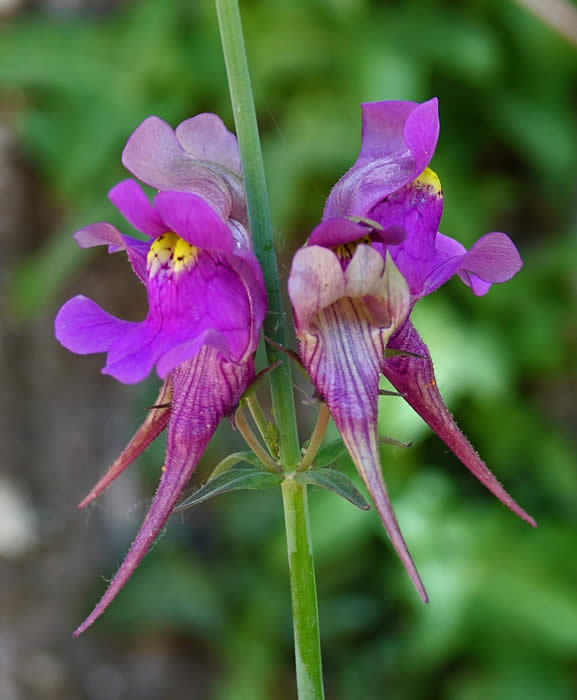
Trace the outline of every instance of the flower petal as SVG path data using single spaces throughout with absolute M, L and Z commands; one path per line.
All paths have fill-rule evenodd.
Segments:
M 416 178 L 431 161 L 438 137 L 439 128 L 437 99 L 435 98 L 422 104 L 407 102 L 387 102 L 367 103 L 363 105 L 363 127 L 361 151 L 356 163 L 339 181 L 331 191 L 324 210 L 323 219 L 338 216 L 365 216 L 381 201 Z
M 182 122 L 175 130 L 176 138 L 185 151 L 195 158 L 200 160 L 217 163 L 240 175 L 241 171 L 241 162 L 237 139 L 225 126 L 223 122 L 217 115 L 209 113 L 203 113 Z
M 232 195 L 229 187 L 223 179 L 205 165 L 199 164 L 195 158 L 184 151 L 171 127 L 158 117 L 153 116 L 146 119 L 131 135 L 122 154 L 122 161 L 125 167 L 140 180 L 161 191 L 178 191 L 194 193 L 204 198 L 224 219 L 228 218 L 232 208 Z
M 344 295 L 345 282 L 341 265 L 337 257 L 332 251 L 320 246 L 312 245 L 300 249 L 294 256 L 288 282 L 288 291 L 294 311 L 297 332 L 307 328 L 312 318 L 320 311 Z
M 473 288 L 473 292 L 478 296 L 484 294 L 490 286 L 483 285 L 482 283 L 502 283 L 511 279 L 521 268 L 523 263 L 517 249 L 511 240 L 506 234 L 499 232 L 493 232 L 487 234 L 479 239 L 466 254 L 463 259 L 458 273 L 463 282 Z M 475 278 L 481 283 L 477 284 Z
M 151 255 L 147 286 L 149 306 L 148 315 L 142 323 L 136 324 L 110 347 L 104 372 L 124 383 L 136 383 L 145 378 L 156 364 L 160 377 L 164 378 L 177 360 L 181 362 L 198 352 L 205 341 L 215 345 L 233 361 L 242 361 L 254 352 L 255 332 L 252 315 L 253 309 L 245 281 L 229 260 L 229 256 L 223 256 L 202 250 L 181 269 L 176 269 L 173 257 L 157 264 Z M 161 253 L 171 254 L 169 249 L 162 249 Z
M 55 335 L 59 342 L 70 351 L 79 354 L 86 354 L 106 352 L 116 343 L 139 324 L 120 320 L 106 312 L 92 300 L 79 294 L 64 304 L 59 311 L 55 319 Z
M 516 514 L 535 528 L 536 523 L 507 493 L 481 459 L 467 439 L 459 429 L 444 402 L 437 387 L 431 358 L 427 347 L 408 320 L 390 340 L 388 347 L 421 356 L 417 358 L 402 355 L 385 359 L 383 363 L 382 370 L 386 377 L 413 408 L 429 425 L 479 481 Z
M 121 454 L 78 506 L 80 510 L 91 502 L 109 486 L 162 432 L 166 428 L 170 415 L 171 383 L 168 379 L 163 385 L 153 407 L 151 407 L 145 420 L 136 432 Z
M 427 596 L 413 561 L 406 546 L 390 504 L 380 465 L 378 453 L 377 426 L 379 365 L 384 349 L 383 338 L 366 317 L 362 302 L 346 297 L 320 312 L 315 318 L 315 328 L 300 339 L 299 354 L 317 390 L 327 405 L 346 446 L 372 498 L 393 545 L 423 600 L 427 602 Z
M 120 567 L 102 598 L 93 611 L 74 633 L 76 637 L 86 630 L 106 609 L 130 577 L 162 530 L 217 426 L 223 417 L 231 413 L 246 388 L 254 376 L 253 364 L 233 365 L 223 360 L 216 349 L 205 346 L 196 357 L 178 368 L 172 376 L 173 392 L 171 415 L 168 429 L 166 462 L 155 497 L 142 526 Z
M 205 200 L 194 194 L 170 191 L 157 194 L 154 201 L 155 206 L 167 227 L 189 243 L 204 250 L 227 252 L 232 252 L 235 244 L 233 234 L 223 220 Z
M 435 243 L 443 205 L 440 184 L 434 172 L 428 168 L 421 176 L 393 194 L 370 211 L 368 216 L 380 224 L 384 232 L 383 237 L 385 243 L 395 233 L 400 240 L 398 244 L 391 243 L 387 246 L 397 266 L 405 278 L 413 296 L 417 298 L 422 295 L 425 280 L 429 277 L 436 264 L 435 253 Z
M 146 282 L 146 258 L 150 245 L 149 241 L 141 241 L 122 234 L 113 226 L 107 223 L 96 223 L 87 226 L 75 233 L 73 237 L 81 248 L 88 248 L 100 245 L 108 245 L 108 253 L 114 253 L 120 250 L 125 250 L 135 273 L 142 282 Z
M 317 245 L 327 247 L 332 247 L 360 239 L 372 230 L 363 224 L 354 222 L 344 217 L 326 218 L 312 230 L 308 240 L 308 246 Z
M 362 144 L 358 160 L 376 160 L 381 159 L 393 162 L 409 161 L 413 163 L 413 169 L 409 175 L 409 180 L 414 179 L 428 165 L 435 151 L 439 133 L 438 104 L 437 97 L 421 104 L 405 101 L 387 101 L 362 104 Z
M 128 179 L 119 183 L 111 189 L 108 195 L 109 199 L 122 214 L 127 221 L 138 230 L 154 238 L 158 237 L 167 231 L 166 226 L 156 210 L 151 204 L 140 186 L 133 180 Z
M 431 263 L 432 271 L 424 281 L 421 296 L 431 293 L 457 273 L 465 284 L 471 287 L 475 296 L 481 296 L 487 293 L 493 283 L 502 283 L 512 278 L 522 268 L 522 261 L 514 244 L 506 234 L 498 232 L 491 232 L 480 238 L 469 251 L 457 241 L 440 233 L 436 236 L 434 256 Z

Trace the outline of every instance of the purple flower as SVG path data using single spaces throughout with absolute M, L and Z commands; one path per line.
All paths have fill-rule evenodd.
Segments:
M 108 196 L 130 224 L 149 237 L 147 241 L 135 240 L 106 223 L 91 224 L 74 235 L 81 248 L 105 243 L 111 252 L 125 249 L 135 272 L 147 287 L 149 311 L 143 322 L 128 322 L 113 317 L 85 296 L 74 297 L 61 308 L 55 320 L 56 337 L 67 349 L 80 354 L 106 352 L 108 358 L 102 371 L 127 384 L 142 381 L 154 368 L 164 381 L 156 406 L 115 463 L 79 506 L 89 503 L 168 426 L 166 460 L 156 495 L 139 533 L 100 603 L 74 634 L 80 634 L 105 610 L 135 569 L 163 527 L 220 420 L 231 413 L 254 376 L 254 356 L 265 311 L 265 294 L 262 276 L 246 230 L 246 210 L 241 196 L 240 163 L 235 139 L 215 115 L 202 114 L 181 124 L 175 131 L 156 117 L 148 118 L 132 135 L 122 156 L 125 167 L 159 190 L 152 206 L 138 184 L 129 179 L 114 187 Z
M 438 232 L 442 211 L 442 193 L 438 177 L 428 166 L 436 145 L 439 129 L 436 98 L 422 104 L 407 102 L 386 102 L 363 104 L 362 148 L 354 166 L 340 179 L 329 195 L 321 224 L 314 229 L 305 245 L 294 257 L 289 280 L 289 293 L 293 308 L 301 358 L 319 394 L 327 404 L 343 440 L 372 497 L 393 544 L 424 601 L 428 598 L 404 541 L 387 496 L 378 453 L 377 410 L 381 372 L 478 479 L 510 509 L 534 526 L 535 521 L 511 499 L 456 425 L 437 388 L 429 351 L 408 318 L 415 303 L 457 274 L 476 296 L 486 294 L 492 283 L 508 281 L 523 265 L 513 242 L 503 233 L 487 233 L 467 251 L 460 243 Z

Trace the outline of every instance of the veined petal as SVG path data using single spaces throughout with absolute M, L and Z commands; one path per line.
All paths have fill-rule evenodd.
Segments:
M 427 347 L 408 320 L 389 340 L 389 348 L 420 355 L 420 357 L 399 356 L 387 358 L 383 361 L 382 370 L 387 378 L 412 407 L 429 425 L 479 481 L 516 514 L 535 528 L 536 523 L 508 494 L 482 460 L 467 439 L 459 429 L 444 402 L 437 387 L 431 358 Z
M 344 298 L 315 315 L 314 324 L 305 335 L 299 338 L 299 354 L 316 388 L 326 403 L 349 452 L 373 500 L 393 545 L 423 600 L 427 600 L 426 593 L 415 566 L 406 546 L 390 504 L 380 465 L 378 453 L 377 426 L 379 366 L 386 342 L 367 316 L 364 306 L 360 300 Z
M 108 487 L 163 431 L 166 427 L 170 418 L 171 386 L 170 378 L 163 384 L 153 407 L 151 407 L 145 420 L 136 432 L 128 444 L 106 473 L 91 490 L 78 506 L 80 510 L 90 503 Z
M 369 211 L 378 203 L 419 176 L 432 158 L 438 137 L 439 128 L 437 99 L 435 98 L 422 104 L 407 102 L 384 102 L 363 104 L 363 127 L 361 151 L 356 163 L 339 181 L 331 191 L 324 210 L 323 219 L 338 216 L 367 216 Z
M 146 258 L 151 242 L 136 239 L 122 234 L 111 224 L 102 222 L 89 225 L 76 232 L 73 237 L 81 248 L 88 248 L 100 245 L 108 245 L 108 253 L 114 253 L 125 249 L 135 273 L 142 282 L 146 282 Z
M 342 297 L 361 298 L 366 312 L 370 312 L 373 324 L 379 327 L 381 333 L 387 328 L 391 332 L 403 322 L 410 310 L 410 295 L 406 282 L 388 254 L 386 264 L 380 253 L 369 245 L 358 244 L 352 257 L 345 268 L 335 253 L 321 246 L 306 246 L 295 253 L 288 282 L 288 289 L 295 317 L 296 329 L 301 335 L 314 322 L 315 315 Z
M 216 163 L 240 175 L 241 171 L 241 162 L 237 139 L 225 126 L 223 122 L 217 115 L 209 113 L 203 113 L 182 122 L 175 130 L 176 138 L 184 150 L 196 159 Z
M 232 252 L 234 247 L 234 239 L 231 231 L 221 218 L 205 200 L 194 194 L 179 192 L 160 192 L 155 198 L 154 203 L 165 225 L 165 230 L 174 231 L 177 235 L 196 247 L 209 251 Z
M 218 424 L 223 417 L 230 414 L 254 376 L 253 362 L 237 365 L 221 359 L 219 352 L 213 348 L 205 346 L 195 358 L 177 368 L 172 375 L 173 397 L 167 439 L 167 456 L 161 479 L 155 497 L 142 526 L 120 567 L 102 598 L 93 611 L 74 633 L 75 637 L 86 630 L 105 610 L 128 580 L 163 528 Z
M 138 325 L 134 323 L 118 319 L 106 312 L 92 300 L 79 294 L 65 303 L 58 313 L 55 319 L 55 335 L 59 342 L 70 351 L 79 354 L 87 354 L 103 352 L 107 352 L 115 343 Z
M 141 187 L 133 180 L 128 179 L 119 183 L 111 189 L 108 195 L 109 199 L 131 225 L 143 233 L 154 238 L 159 236 L 166 232 L 166 226 L 156 209 L 151 205 Z

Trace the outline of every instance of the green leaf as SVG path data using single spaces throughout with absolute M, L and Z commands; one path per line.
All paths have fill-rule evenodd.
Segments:
M 247 462 L 259 470 L 268 472 L 262 463 L 252 451 L 248 450 L 231 454 L 225 458 L 218 464 L 210 475 L 208 479 L 209 482 L 236 466 L 240 462 Z
M 176 507 L 175 512 L 195 506 L 211 498 L 236 490 L 264 490 L 278 486 L 283 480 L 281 476 L 255 468 L 233 468 L 210 480 L 201 487 L 190 497 Z
M 297 473 L 294 477 L 299 483 L 317 486 L 323 488 L 330 490 L 342 497 L 357 507 L 362 510 L 369 510 L 370 506 L 346 474 L 334 469 L 311 469 L 306 471 Z
M 346 453 L 346 448 L 341 438 L 338 438 L 323 445 L 322 445 L 314 459 L 314 464 L 316 468 L 324 468 L 334 463 L 342 456 Z

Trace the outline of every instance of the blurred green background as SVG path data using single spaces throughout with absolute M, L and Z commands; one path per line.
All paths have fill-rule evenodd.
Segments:
M 441 230 L 468 245 L 488 230 L 506 230 L 521 251 L 525 265 L 519 276 L 478 299 L 456 279 L 418 306 L 414 318 L 436 362 L 440 386 L 461 427 L 515 499 L 538 520 L 536 532 L 516 518 L 479 485 L 428 428 L 397 399 L 384 397 L 380 407 L 382 434 L 413 442 L 412 449 L 382 448 L 383 466 L 399 521 L 432 601 L 427 607 L 420 602 L 373 512 L 364 513 L 329 493 L 310 492 L 327 694 L 327 699 L 570 700 L 577 697 L 577 558 L 575 554 L 577 495 L 577 174 L 577 48 L 512 1 L 250 0 L 241 2 L 283 277 L 287 275 L 291 255 L 319 219 L 331 186 L 354 161 L 360 144 L 360 101 L 439 98 L 441 135 L 432 166 L 440 176 L 446 200 Z M 105 196 L 123 176 L 119 155 L 130 132 L 147 116 L 155 113 L 173 125 L 200 111 L 217 112 L 233 127 L 214 9 L 211 2 L 136 0 L 119 5 L 36 3 L 6 16 L 0 46 L 0 118 L 13 135 L 50 213 L 23 255 L 8 270 L 6 314 L 17 327 L 48 319 L 69 295 L 87 292 L 84 280 L 99 270 L 90 294 L 103 304 L 112 274 L 120 295 L 117 307 L 143 317 L 143 295 L 126 265 L 99 251 L 79 251 L 70 236 L 80 225 L 101 219 L 123 225 Z M 58 652 L 65 679 L 58 698 L 207 698 L 211 700 L 255 700 L 295 698 L 289 596 L 280 491 L 227 495 L 176 518 L 104 618 L 68 651 Z M 69 615 L 78 622 L 104 589 L 98 572 L 110 577 L 126 549 L 156 485 L 164 449 L 158 443 L 134 466 L 128 501 L 135 519 L 85 563 L 93 569 Z M 128 665 L 146 666 L 142 650 L 161 646 L 165 660 L 157 691 L 129 689 Z M 220 428 L 191 486 L 202 482 L 213 465 L 241 444 L 228 425 Z M 89 450 L 76 470 L 78 501 L 105 466 L 90 450 L 104 435 L 81 435 Z M 115 672 L 84 683 L 91 661 L 88 644 L 116 649 Z M 134 426 L 155 395 L 157 380 L 142 388 L 121 387 L 133 406 Z M 122 518 L 108 500 L 92 521 L 75 514 L 79 541 L 96 522 Z M 61 363 L 73 363 L 94 383 L 98 365 L 53 348 Z M 171 657 L 197 659 L 193 676 L 171 677 Z M 60 649 L 71 628 L 44 631 L 45 646 Z M 302 437 L 310 431 L 316 409 L 301 405 Z M 48 690 L 21 695 L 16 683 L 13 698 L 50 698 Z M 91 403 L 89 389 L 76 402 Z M 338 466 L 354 475 L 346 458 Z M 58 390 L 68 393 L 65 377 Z

